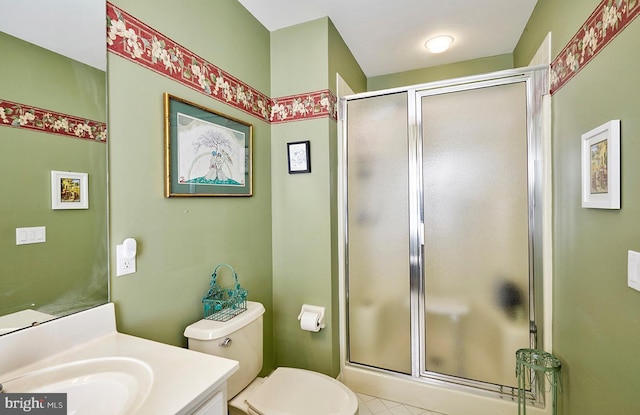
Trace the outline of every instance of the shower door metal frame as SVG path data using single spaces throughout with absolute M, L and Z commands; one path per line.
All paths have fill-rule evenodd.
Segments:
M 542 130 L 542 98 L 548 91 L 548 65 L 537 66 L 453 79 L 406 87 L 350 95 L 340 99 L 339 114 L 342 121 L 342 133 L 345 139 L 340 150 L 347 155 L 347 101 L 402 92 L 407 92 L 408 119 L 409 207 L 409 252 L 411 331 L 411 376 L 351 362 L 347 352 L 345 364 L 383 372 L 393 376 L 408 378 L 428 383 L 485 394 L 502 398 L 517 398 L 517 388 L 425 371 L 425 356 L 425 298 L 423 277 L 424 255 L 423 187 L 422 172 L 422 147 L 421 98 L 427 96 L 524 82 L 526 90 L 527 156 L 529 243 L 529 301 L 530 347 L 535 347 L 541 340 L 543 333 L 538 331 L 536 321 L 541 321 L 541 289 L 536 293 L 535 287 L 542 282 L 542 203 L 537 203 L 543 195 Z M 344 334 L 348 345 L 349 275 L 349 249 L 348 226 L 346 220 L 343 224 L 344 261 L 343 266 L 346 317 Z M 348 217 L 347 161 L 341 167 L 342 200 L 346 201 L 341 208 L 343 217 Z M 531 390 L 527 397 L 536 404 L 542 404 L 543 394 Z

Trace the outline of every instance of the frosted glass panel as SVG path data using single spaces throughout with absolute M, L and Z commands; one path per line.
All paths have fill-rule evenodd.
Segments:
M 515 350 L 529 346 L 528 308 L 529 270 L 529 248 L 527 170 L 526 93 L 524 82 L 424 97 L 422 99 L 424 215 L 424 254 L 426 370 L 491 383 L 515 386 Z
M 349 101 L 347 109 L 348 223 L 348 313 L 349 361 L 405 373 L 411 373 L 409 251 L 407 99 L 407 93 L 395 94 Z

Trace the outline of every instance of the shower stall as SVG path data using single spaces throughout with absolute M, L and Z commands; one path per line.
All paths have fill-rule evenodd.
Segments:
M 351 95 L 341 99 L 341 237 L 343 244 L 341 265 L 344 278 L 345 349 L 346 365 L 404 379 L 503 397 L 516 395 L 515 350 L 535 347 L 543 335 L 536 322 L 541 321 L 542 247 L 541 113 L 543 96 L 547 90 L 547 66 L 520 69 L 396 89 Z

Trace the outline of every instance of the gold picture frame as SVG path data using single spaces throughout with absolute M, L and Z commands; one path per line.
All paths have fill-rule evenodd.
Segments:
M 165 141 L 165 197 L 252 196 L 252 153 L 253 125 L 192 102 L 164 93 Z

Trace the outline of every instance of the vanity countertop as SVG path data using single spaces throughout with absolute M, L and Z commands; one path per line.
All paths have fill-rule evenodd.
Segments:
M 109 313 L 113 313 L 113 304 L 103 306 L 0 337 L 0 347 L 3 351 L 3 358 L 0 364 L 0 380 L 13 378 L 17 375 L 72 362 L 100 358 L 130 358 L 145 362 L 153 373 L 153 382 L 147 398 L 135 411 L 135 415 L 189 414 L 207 397 L 223 386 L 226 381 L 239 367 L 238 362 L 120 333 L 115 330 L 115 321 L 110 321 Z M 83 332 L 86 323 L 94 327 Z

